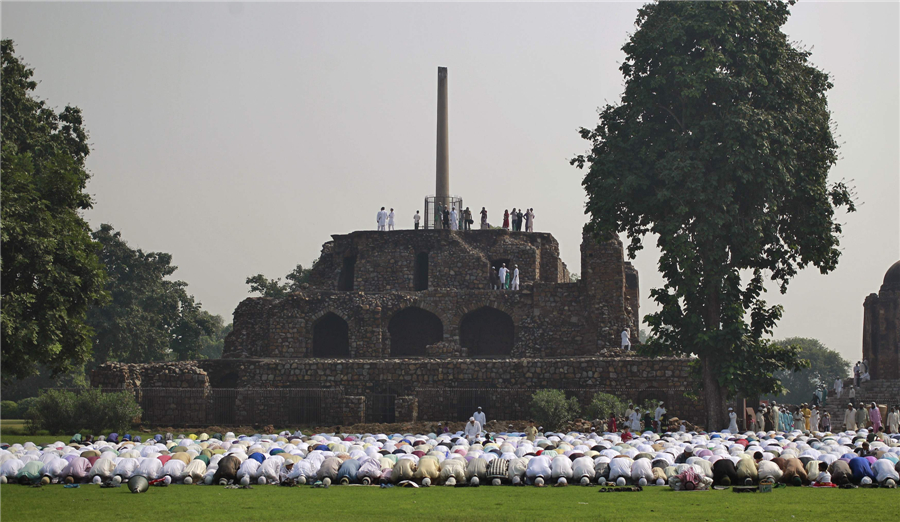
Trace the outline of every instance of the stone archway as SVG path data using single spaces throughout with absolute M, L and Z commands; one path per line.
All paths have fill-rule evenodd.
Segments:
M 347 322 L 343 318 L 332 312 L 328 312 L 317 320 L 313 328 L 313 352 L 312 356 L 318 358 L 346 358 L 350 357 L 349 343 L 349 327 Z
M 388 332 L 390 336 L 390 356 L 395 357 L 417 357 L 426 355 L 426 346 L 443 341 L 443 324 L 439 317 L 433 313 L 418 307 L 411 306 L 397 312 L 391 319 L 388 325 Z
M 466 314 L 460 322 L 459 333 L 460 345 L 467 349 L 469 357 L 510 357 L 515 343 L 515 326 L 512 318 L 507 313 L 492 307 L 484 306 Z

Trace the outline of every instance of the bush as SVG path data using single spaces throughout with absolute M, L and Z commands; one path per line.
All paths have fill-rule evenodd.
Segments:
M 99 389 L 87 389 L 78 393 L 60 390 L 47 390 L 38 397 L 26 416 L 26 428 L 32 433 L 42 429 L 54 434 L 69 434 L 78 432 L 86 426 L 91 433 L 98 434 L 108 431 L 125 432 L 142 412 L 133 395 L 126 391 L 111 393 L 104 393 Z
M 19 400 L 17 403 L 17 414 L 19 419 L 25 419 L 28 412 L 32 405 L 37 401 L 37 397 L 29 397 Z
M 580 411 L 578 400 L 574 397 L 566 399 L 564 391 L 558 390 L 539 390 L 532 395 L 531 411 L 535 420 L 547 430 L 558 430 L 564 427 L 565 423 L 572 420 L 577 417 Z
M 0 401 L 0 419 L 18 419 L 18 405 L 13 401 Z
M 604 420 L 613 415 L 619 418 L 623 417 L 629 403 L 620 399 L 614 395 L 601 392 L 597 392 L 593 397 L 587 409 L 586 413 L 590 419 L 599 419 Z

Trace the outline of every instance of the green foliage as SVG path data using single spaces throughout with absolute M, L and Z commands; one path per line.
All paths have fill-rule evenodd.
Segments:
M 108 431 L 124 432 L 128 430 L 135 418 L 139 417 L 142 411 L 132 393 L 127 391 L 104 393 L 100 388 L 90 388 L 77 393 L 64 390 L 46 390 L 39 396 L 26 415 L 26 429 L 32 433 L 41 430 L 46 430 L 52 434 L 73 434 L 86 428 L 95 435 Z
M 221 357 L 224 347 L 224 343 L 225 337 L 233 330 L 233 324 L 231 323 L 224 325 L 224 320 L 220 315 L 209 316 L 214 324 L 214 332 L 210 335 L 205 335 L 200 338 L 199 358 L 204 359 L 217 359 Z
M 645 318 L 653 333 L 645 353 L 697 354 L 709 425 L 724 425 L 725 399 L 738 393 L 757 394 L 780 391 L 777 372 L 799 371 L 804 366 L 795 350 L 765 341 L 783 312 L 781 306 L 769 306 L 762 298 L 765 274 L 784 292 L 797 271 L 811 264 L 826 274 L 838 265 L 841 225 L 834 218 L 837 207 L 855 211 L 852 193 L 843 182 L 829 183 L 827 175 L 838 154 L 825 92 L 832 87 L 829 76 L 809 63 L 810 52 L 791 46 L 781 28 L 789 17 L 788 3 L 767 2 L 659 2 L 640 8 L 635 31 L 623 48 L 626 58 L 620 68 L 626 84 L 620 104 L 602 107 L 598 126 L 580 132 L 592 145 L 589 153 L 571 160 L 576 167 L 589 169 L 582 182 L 588 196 L 589 229 L 599 240 L 627 234 L 629 257 L 634 258 L 647 232 L 656 235 L 664 286 L 650 291 L 660 310 Z
M 18 406 L 15 401 L 4 400 L 0 402 L 0 419 L 17 419 L 19 414 Z
M 24 419 L 33 405 L 37 402 L 38 398 L 36 397 L 29 397 L 17 401 L 17 413 L 20 419 Z
M 303 284 L 308 283 L 311 272 L 311 268 L 304 268 L 299 263 L 290 273 L 285 276 L 286 283 L 282 283 L 280 278 L 272 280 L 268 279 L 261 273 L 246 279 L 246 284 L 250 285 L 250 293 L 258 293 L 265 297 L 278 298 L 282 298 L 294 292 L 299 291 Z
M 531 409 L 532 415 L 536 422 L 544 427 L 545 431 L 552 430 L 557 430 L 563 427 L 565 423 L 576 418 L 580 411 L 580 407 L 577 398 L 574 397 L 567 399 L 564 392 L 560 390 L 550 389 L 536 391 L 532 396 Z
M 597 392 L 592 398 L 591 402 L 586 409 L 587 416 L 591 419 L 606 419 L 614 415 L 618 418 L 622 417 L 627 408 L 628 403 L 620 399 L 614 395 L 601 392 Z
M 141 249 L 132 249 L 110 225 L 104 223 L 92 236 L 102 246 L 101 257 L 108 274 L 107 287 L 112 298 L 106 305 L 90 308 L 88 322 L 96 332 L 94 343 L 94 358 L 97 363 L 109 361 L 138 362 L 191 359 L 200 356 L 203 336 L 212 336 L 218 331 L 215 317 L 202 309 L 186 291 L 187 282 L 167 280 L 178 267 L 171 265 L 172 257 L 169 253 L 155 252 L 144 253 Z
M 838 378 L 845 379 L 850 375 L 850 362 L 844 359 L 839 353 L 824 346 L 820 341 L 810 338 L 795 337 L 776 341 L 775 345 L 799 347 L 799 355 L 801 359 L 809 361 L 809 367 L 798 372 L 778 372 L 776 376 L 786 390 L 777 400 L 792 404 L 797 404 L 811 401 L 813 394 L 818 388 L 823 386 L 831 390 L 834 380 Z
M 2 134 L 0 157 L 3 185 L 0 206 L 0 268 L 0 290 L 3 304 L 0 316 L 2 343 L 2 380 L 35 375 L 44 367 L 54 374 L 64 373 L 87 361 L 91 352 L 91 330 L 84 321 L 89 305 L 105 300 L 103 268 L 98 259 L 97 246 L 91 239 L 88 226 L 80 213 L 92 207 L 91 197 L 85 191 L 89 175 L 85 169 L 85 159 L 89 152 L 88 139 L 79 108 L 68 106 L 57 114 L 33 95 L 37 82 L 32 79 L 33 71 L 16 56 L 12 40 L 2 40 L 2 87 L 0 93 L 0 127 Z
M 20 379 L 7 379 L 2 382 L 2 396 L 10 400 L 18 401 L 29 397 L 33 397 L 38 390 L 52 388 L 84 388 L 89 386 L 89 380 L 84 365 L 81 365 L 68 372 L 55 375 L 47 368 L 40 368 L 38 374 Z

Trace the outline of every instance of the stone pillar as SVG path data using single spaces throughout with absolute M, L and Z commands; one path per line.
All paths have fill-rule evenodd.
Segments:
M 447 207 L 450 195 L 449 182 L 449 141 L 448 118 L 448 94 L 447 89 L 448 81 L 447 77 L 448 73 L 446 67 L 438 67 L 437 134 L 436 161 L 436 176 L 435 203 Z
M 408 396 L 404 397 L 397 397 L 395 400 L 395 418 L 396 422 L 416 422 L 418 417 L 418 407 L 417 398 L 413 396 Z
M 344 396 L 342 404 L 342 425 L 347 426 L 364 423 L 366 419 L 365 417 L 366 401 L 364 396 Z

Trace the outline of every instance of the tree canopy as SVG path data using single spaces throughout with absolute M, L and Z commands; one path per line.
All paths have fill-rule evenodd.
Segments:
M 774 345 L 768 339 L 783 310 L 762 300 L 767 277 L 783 292 L 797 271 L 811 264 L 825 274 L 837 267 L 841 226 L 835 219 L 835 209 L 855 210 L 851 190 L 842 182 L 828 182 L 828 171 L 838 158 L 826 93 L 832 86 L 829 76 L 809 63 L 810 52 L 792 45 L 781 30 L 789 16 L 789 3 L 766 2 L 658 2 L 640 8 L 636 22 L 637 29 L 623 48 L 626 57 L 620 68 L 626 84 L 620 103 L 601 108 L 599 125 L 579 132 L 591 145 L 590 151 L 571 160 L 576 167 L 588 169 L 582 182 L 588 198 L 589 229 L 601 240 L 622 232 L 629 238 L 628 254 L 633 259 L 648 233 L 655 234 L 660 252 L 659 266 L 665 285 L 650 291 L 660 310 L 646 318 L 654 337 L 645 349 L 652 353 L 672 353 L 698 356 L 698 376 L 707 410 L 707 428 L 722 429 L 725 425 L 725 399 L 736 394 L 754 395 L 781 392 L 777 372 L 800 370 L 804 365 L 796 348 Z
M 101 258 L 108 274 L 107 287 L 112 299 L 107 304 L 92 308 L 88 315 L 88 322 L 96 332 L 94 343 L 94 361 L 146 362 L 175 359 L 182 360 L 200 356 L 202 337 L 219 334 L 222 320 L 202 310 L 200 305 L 186 292 L 187 283 L 168 279 L 178 267 L 171 265 L 171 254 L 131 249 L 110 224 L 103 224 L 92 236 L 102 246 Z
M 302 264 L 298 264 L 290 273 L 285 276 L 285 283 L 282 283 L 280 278 L 270 280 L 261 273 L 246 279 L 246 284 L 250 285 L 250 293 L 256 292 L 260 294 L 264 297 L 281 298 L 299 290 L 303 284 L 308 282 L 310 277 L 311 268 L 303 268 Z
M 89 227 L 80 213 L 92 207 L 92 200 L 85 190 L 89 177 L 84 161 L 90 151 L 80 109 L 68 106 L 57 114 L 34 95 L 37 83 L 33 78 L 34 71 L 17 57 L 12 40 L 2 40 L 2 89 L 0 93 L 0 162 L 2 166 L 2 215 L 0 219 L 2 311 L 2 376 L 4 380 L 28 377 L 46 368 L 54 375 L 66 372 L 86 362 L 91 354 L 91 330 L 85 321 L 88 307 L 105 299 L 103 267 L 98 258 L 98 247 L 91 239 Z
M 773 344 L 780 346 L 796 346 L 800 348 L 799 358 L 809 361 L 809 367 L 798 372 L 778 371 L 776 376 L 786 390 L 778 400 L 791 404 L 797 404 L 810 401 L 815 391 L 821 387 L 831 389 L 836 378 L 845 379 L 849 376 L 850 362 L 846 360 L 837 352 L 828 348 L 817 339 L 797 337 L 793 337 L 777 341 Z

